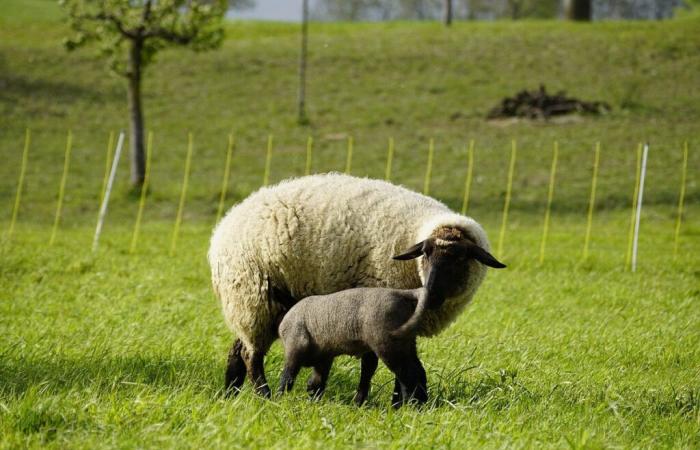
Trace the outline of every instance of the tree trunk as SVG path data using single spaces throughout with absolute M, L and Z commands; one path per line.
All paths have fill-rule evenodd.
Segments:
M 451 0 L 445 0 L 444 8 L 443 21 L 446 26 L 450 26 L 452 22 L 453 16 L 453 1 Z
M 300 125 L 304 125 L 308 123 L 305 107 L 306 76 L 308 29 L 308 18 L 309 14 L 308 7 L 308 0 L 303 0 L 302 7 L 301 47 L 299 61 L 299 78 L 298 101 L 298 122 Z
M 579 21 L 590 21 L 592 18 L 592 0 L 564 0 L 564 7 L 565 17 L 570 20 Z
M 141 98 L 141 67 L 143 40 L 133 39 L 131 43 L 129 58 L 128 79 L 128 100 L 130 120 L 131 175 L 131 184 L 134 189 L 140 191 L 145 178 L 144 126 Z

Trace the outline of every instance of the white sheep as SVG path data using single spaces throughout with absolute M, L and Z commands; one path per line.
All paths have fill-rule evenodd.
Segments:
M 390 258 L 410 246 L 429 238 L 457 240 L 466 238 L 488 251 L 490 247 L 486 234 L 480 225 L 472 219 L 455 213 L 439 201 L 387 182 L 333 173 L 292 179 L 259 190 L 231 209 L 214 230 L 208 255 L 214 289 L 222 304 L 224 319 L 237 337 L 229 353 L 225 387 L 227 393 L 234 392 L 243 384 L 246 371 L 258 393 L 270 396 L 262 364 L 264 356 L 277 336 L 277 328 L 284 314 L 296 301 L 308 296 L 330 293 L 354 287 L 390 287 L 398 289 L 412 289 L 422 286 L 423 258 L 417 258 L 416 265 L 396 262 Z M 441 306 L 428 310 L 419 326 L 419 335 L 433 336 L 448 326 L 471 300 L 486 274 L 486 267 L 471 260 L 463 269 L 469 273 L 468 286 L 459 297 L 446 299 Z

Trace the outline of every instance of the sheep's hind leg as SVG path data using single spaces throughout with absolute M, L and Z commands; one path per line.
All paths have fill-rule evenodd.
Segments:
M 357 406 L 361 406 L 367 398 L 370 390 L 371 380 L 378 366 L 378 358 L 374 352 L 368 352 L 362 355 L 361 364 L 360 380 L 356 394 L 354 398 L 354 401 Z
M 307 391 L 312 399 L 316 400 L 320 399 L 325 391 L 327 381 L 331 368 L 333 360 L 332 358 L 319 360 L 316 364 L 314 364 L 312 373 L 307 382 Z
M 236 339 L 233 344 L 229 352 L 225 377 L 224 395 L 228 397 L 232 395 L 236 395 L 239 391 L 245 379 L 246 373 L 246 366 L 242 355 L 243 345 L 240 339 Z
M 254 349 L 252 350 L 245 348 L 242 353 L 245 363 L 248 375 L 257 393 L 267 398 L 271 397 L 271 392 L 266 379 L 264 371 L 264 356 L 266 352 L 265 350 Z

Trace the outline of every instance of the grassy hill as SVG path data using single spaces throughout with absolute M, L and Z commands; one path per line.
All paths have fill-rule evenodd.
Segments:
M 457 23 L 449 30 L 436 23 L 318 24 L 311 25 L 308 100 L 311 126 L 295 126 L 295 113 L 298 30 L 296 25 L 268 23 L 229 23 L 223 49 L 201 55 L 175 49 L 162 54 L 145 76 L 146 125 L 154 134 L 153 184 L 146 220 L 172 219 L 182 177 L 188 131 L 194 132 L 195 148 L 186 220 L 211 220 L 216 208 L 228 133 L 233 133 L 237 141 L 229 198 L 234 202 L 261 184 L 267 135 L 275 135 L 271 182 L 304 173 L 306 137 L 316 138 L 312 171 L 344 170 L 347 135 L 354 138 L 353 174 L 383 178 L 388 137 L 397 140 L 392 179 L 415 189 L 422 189 L 429 139 L 434 138 L 436 150 L 431 193 L 457 209 L 461 203 L 468 140 L 476 140 L 475 173 L 471 211 L 477 216 L 490 215 L 503 197 L 511 140 L 516 138 L 519 151 L 512 208 L 517 211 L 542 213 L 553 141 L 558 140 L 562 151 L 554 211 L 580 213 L 586 209 L 595 142 L 603 143 L 597 207 L 604 209 L 627 208 L 634 181 L 635 150 L 638 142 L 648 140 L 652 144 L 647 198 L 648 204 L 673 205 L 677 200 L 682 142 L 691 142 L 690 168 L 700 167 L 700 152 L 695 151 L 700 127 L 700 72 L 698 19 L 661 22 L 575 24 L 556 22 Z M 26 126 L 33 130 L 27 184 L 20 220 L 37 223 L 51 222 L 61 169 L 67 129 L 74 132 L 74 147 L 66 193 L 65 225 L 77 225 L 93 219 L 101 186 L 108 132 L 127 128 L 125 87 L 90 50 L 67 54 L 60 44 L 67 28 L 54 2 L 9 0 L 0 5 L 0 130 L 0 205 L 0 221 L 9 218 Z M 494 124 L 483 120 L 487 111 L 503 97 L 523 88 L 535 88 L 542 82 L 552 91 L 562 89 L 582 99 L 609 101 L 614 111 L 601 118 L 586 117 L 561 124 L 520 122 Z M 123 160 L 113 209 L 115 217 L 132 220 L 135 201 L 127 195 L 128 163 Z M 700 193 L 696 170 L 690 170 L 687 201 L 697 203 Z

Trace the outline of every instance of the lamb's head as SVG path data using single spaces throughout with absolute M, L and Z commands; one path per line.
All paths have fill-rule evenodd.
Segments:
M 468 288 L 470 279 L 470 264 L 474 264 L 474 261 L 493 268 L 502 268 L 506 267 L 487 251 L 478 245 L 467 234 L 456 229 L 452 231 L 442 231 L 438 237 L 433 236 L 416 244 L 399 255 L 394 256 L 394 260 L 409 260 L 424 256 L 422 267 L 424 284 L 429 293 L 431 299 L 428 305 L 432 308 L 437 308 L 443 303 L 445 299 L 459 296 Z

